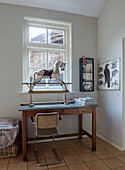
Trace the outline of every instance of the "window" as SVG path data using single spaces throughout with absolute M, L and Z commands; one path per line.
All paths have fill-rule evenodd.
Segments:
M 65 82 L 71 82 L 72 79 L 71 74 L 71 23 L 64 22 L 51 20 L 42 19 L 30 18 L 24 18 L 24 49 L 23 70 L 23 82 L 33 82 L 34 80 L 34 72 L 36 72 L 43 69 L 48 69 L 52 68 L 56 60 L 62 61 L 66 63 L 66 68 L 64 72 L 60 74 L 60 78 Z M 62 88 L 60 84 L 40 84 L 35 86 L 35 89 L 44 89 L 52 89 L 60 89 Z M 41 82 L 47 83 L 49 82 L 53 83 L 57 81 L 50 79 L 45 78 L 40 81 Z M 26 91 L 26 88 L 24 88 L 24 91 Z

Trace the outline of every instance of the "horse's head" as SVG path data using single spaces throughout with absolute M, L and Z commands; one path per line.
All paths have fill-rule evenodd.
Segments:
M 53 67 L 54 72 L 60 72 L 65 70 L 66 65 L 67 64 L 61 61 L 56 61 Z
M 64 71 L 66 66 L 66 63 L 65 63 L 61 61 L 59 61 L 59 66 L 61 71 Z

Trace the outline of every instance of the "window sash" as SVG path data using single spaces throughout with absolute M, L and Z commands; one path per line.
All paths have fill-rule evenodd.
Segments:
M 48 20 L 40 19 L 40 20 L 35 18 L 33 19 L 25 18 L 24 21 L 24 47 L 23 70 L 23 82 L 27 82 L 27 81 L 29 78 L 29 69 L 37 69 L 37 67 L 34 67 L 30 68 L 29 65 L 29 50 L 43 51 L 47 51 L 47 53 L 52 51 L 53 52 L 64 52 L 64 62 L 66 62 L 66 70 L 64 76 L 64 81 L 69 82 L 71 82 L 72 78 L 71 73 L 71 23 L 67 23 L 55 21 Z M 64 32 L 64 44 L 62 44 L 48 43 L 48 30 L 47 33 L 47 38 L 46 36 L 47 43 L 29 42 L 29 27 L 31 26 L 39 28 L 43 28 L 57 30 L 63 30 Z M 61 88 L 57 86 L 56 87 L 52 86 L 53 87 L 48 86 L 47 89 L 49 90 L 49 88 L 52 89 L 57 89 L 58 91 L 58 87 L 60 90 L 62 87 Z M 47 87 L 37 87 L 39 90 L 39 88 L 45 90 L 46 88 Z M 22 90 L 27 91 L 25 88 Z
M 52 26 L 38 25 L 30 24 L 26 24 L 27 29 L 26 33 L 25 37 L 26 35 L 26 44 L 29 45 L 34 45 L 35 44 L 37 46 L 41 45 L 44 46 L 49 47 L 47 48 L 53 47 L 54 47 L 54 46 L 58 48 L 58 47 L 61 48 L 59 47 L 66 48 L 68 47 L 68 44 L 66 40 L 67 30 L 67 28 L 58 27 L 54 26 L 56 27 Z M 29 27 L 42 28 L 43 28 L 47 29 L 46 34 L 46 42 L 45 43 L 41 42 L 33 42 L 29 41 Z M 63 44 L 49 43 L 48 40 L 48 29 L 62 31 L 64 32 L 64 43 Z
M 43 50 L 42 48 L 42 50 L 38 50 L 33 48 L 28 48 L 26 53 L 28 54 L 26 55 L 29 56 L 29 52 L 30 50 L 33 51 L 37 51 L 46 52 L 46 56 L 47 54 L 46 59 L 48 62 L 48 54 L 49 52 L 64 53 L 63 58 L 63 62 L 66 62 L 67 63 L 67 56 L 66 58 L 67 54 L 67 50 L 59 50 L 55 49 L 51 50 L 53 49 L 50 49 L 46 50 L 48 49 Z M 29 57 L 27 57 L 27 60 L 25 60 L 25 64 L 26 70 L 25 68 L 25 73 L 27 76 L 26 80 L 29 80 L 30 83 L 30 81 L 29 70 L 43 70 L 41 69 L 43 68 L 35 67 L 30 67 L 29 64 Z M 68 66 L 67 64 L 66 68 L 66 69 L 63 74 L 63 81 L 67 81 L 66 82 L 68 81 L 68 77 L 66 71 L 67 73 Z M 54 89 L 58 86 L 55 87 L 51 86 L 53 87 L 49 87 L 49 88 Z M 44 89 L 47 87 L 48 87 L 48 85 L 45 87 L 46 86 L 42 87 L 41 88 Z M 41 87 L 36 86 L 38 87 L 35 87 L 35 89 L 41 89 L 39 88 Z M 51 69 L 48 67 L 44 68 L 43 69 Z M 58 89 L 62 89 L 62 87 L 58 87 Z

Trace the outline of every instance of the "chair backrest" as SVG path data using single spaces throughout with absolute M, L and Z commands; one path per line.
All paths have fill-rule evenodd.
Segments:
M 58 126 L 58 114 L 59 116 L 58 112 L 53 112 L 51 113 L 37 113 L 34 120 L 35 122 L 35 128 L 41 129 L 54 128 L 54 127 L 57 128 Z

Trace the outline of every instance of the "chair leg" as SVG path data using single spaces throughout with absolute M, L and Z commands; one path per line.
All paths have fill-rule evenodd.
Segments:
M 36 139 L 37 137 L 35 135 L 35 151 L 37 164 L 39 166 L 51 165 L 60 163 L 60 160 L 56 152 L 55 148 L 54 135 L 53 138 L 53 152 L 55 153 L 57 160 L 56 162 L 47 163 L 41 164 L 39 163 L 37 151 L 37 140 Z

